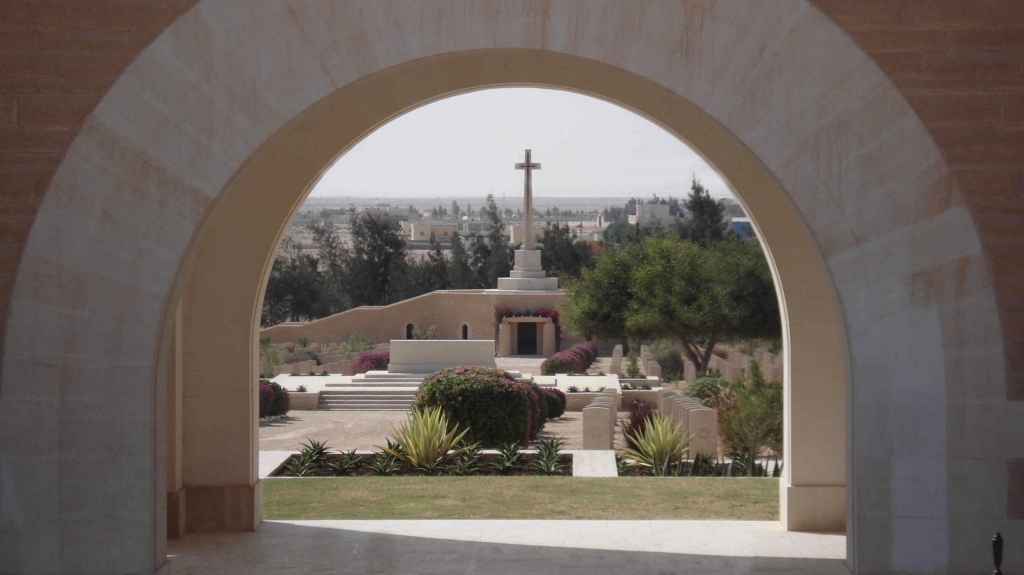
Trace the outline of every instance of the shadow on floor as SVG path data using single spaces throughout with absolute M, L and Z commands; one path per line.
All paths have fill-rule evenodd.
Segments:
M 259 428 L 270 427 L 278 427 L 285 426 L 297 420 L 297 418 L 291 416 L 285 415 L 272 420 L 264 421 L 259 421 Z
M 631 551 L 629 542 L 615 537 L 593 542 L 598 549 L 559 547 L 559 529 L 546 530 L 544 522 L 530 522 L 530 528 L 510 523 L 506 540 L 523 539 L 523 543 L 480 542 L 473 525 L 456 522 L 440 522 L 438 530 L 452 537 L 448 539 L 396 534 L 402 528 L 388 527 L 390 533 L 265 521 L 255 534 L 189 534 L 183 539 L 169 542 L 169 564 L 159 573 L 175 575 L 213 573 L 221 575 L 301 573 L 406 574 L 568 574 L 589 575 L 612 574 L 737 574 L 758 573 L 814 575 L 849 575 L 842 560 L 772 556 L 773 542 L 778 540 L 772 533 L 753 544 L 749 534 L 738 534 L 737 549 L 760 548 L 762 557 L 703 554 L 701 543 L 690 544 L 669 532 L 651 533 L 668 551 Z M 656 529 L 658 522 L 636 522 L 635 526 Z M 779 541 L 780 554 L 792 554 L 792 549 Z M 638 539 L 645 536 L 634 531 L 621 539 Z M 714 548 L 722 549 L 722 540 Z

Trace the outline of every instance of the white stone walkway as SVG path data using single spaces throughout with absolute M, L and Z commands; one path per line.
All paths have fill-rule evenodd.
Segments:
M 252 534 L 187 534 L 183 539 L 169 542 L 169 560 L 161 575 L 323 574 L 334 573 L 373 574 L 571 574 L 575 575 L 626 574 L 739 574 L 758 573 L 814 575 L 849 575 L 844 565 L 845 536 L 786 533 L 778 522 L 731 521 L 614 521 L 428 520 L 346 521 L 268 521 Z

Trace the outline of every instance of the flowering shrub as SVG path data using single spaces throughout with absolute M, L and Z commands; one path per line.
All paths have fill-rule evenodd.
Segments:
M 270 409 L 274 396 L 274 391 L 269 384 L 261 382 L 259 385 L 259 416 L 262 417 L 269 415 Z
M 566 409 L 567 401 L 565 393 L 558 389 L 553 387 L 546 387 L 542 389 L 548 397 L 547 400 L 548 411 L 547 416 L 550 419 L 561 417 L 564 413 Z
M 575 345 L 568 349 L 557 353 L 544 361 L 541 366 L 541 374 L 546 375 L 551 375 L 559 373 L 573 373 L 582 374 L 592 365 L 597 353 L 596 345 L 590 342 Z
M 276 415 L 284 415 L 289 411 L 290 405 L 290 399 L 287 391 L 278 384 L 272 381 L 266 380 L 260 380 L 259 384 L 259 416 L 264 417 Z
M 371 371 L 382 371 L 387 370 L 390 360 L 390 354 L 389 350 L 381 350 L 383 351 L 365 353 L 359 356 L 356 362 L 352 364 L 350 376 Z
M 479 443 L 485 447 L 496 447 L 506 443 L 517 442 L 524 444 L 537 435 L 547 418 L 546 403 L 542 403 L 540 388 L 535 383 L 520 383 L 510 374 L 502 370 L 475 366 L 461 366 L 446 369 L 429 376 L 419 388 L 415 405 L 417 409 L 427 407 L 442 407 L 452 425 L 458 424 L 461 429 L 469 428 L 466 441 Z

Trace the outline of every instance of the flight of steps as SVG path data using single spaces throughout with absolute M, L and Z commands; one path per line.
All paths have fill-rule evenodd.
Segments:
M 354 377 L 351 383 L 333 383 L 325 384 L 325 389 L 320 392 L 318 410 L 409 410 L 415 400 L 416 392 L 425 375 L 419 374 L 392 374 L 385 372 L 370 372 Z

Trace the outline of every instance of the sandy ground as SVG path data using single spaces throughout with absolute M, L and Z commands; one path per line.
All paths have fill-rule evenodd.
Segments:
M 329 448 L 340 450 L 361 449 L 374 449 L 385 444 L 392 431 L 391 424 L 399 424 L 407 418 L 407 412 L 393 411 L 291 411 L 287 417 L 260 423 L 260 450 L 296 450 L 309 438 L 327 442 Z M 582 449 L 582 424 L 580 412 L 567 412 L 560 418 L 548 421 L 540 435 L 541 439 L 553 437 L 561 438 L 565 443 L 564 449 Z M 621 428 L 617 428 L 617 446 L 622 444 Z M 620 412 L 620 418 L 626 415 Z

